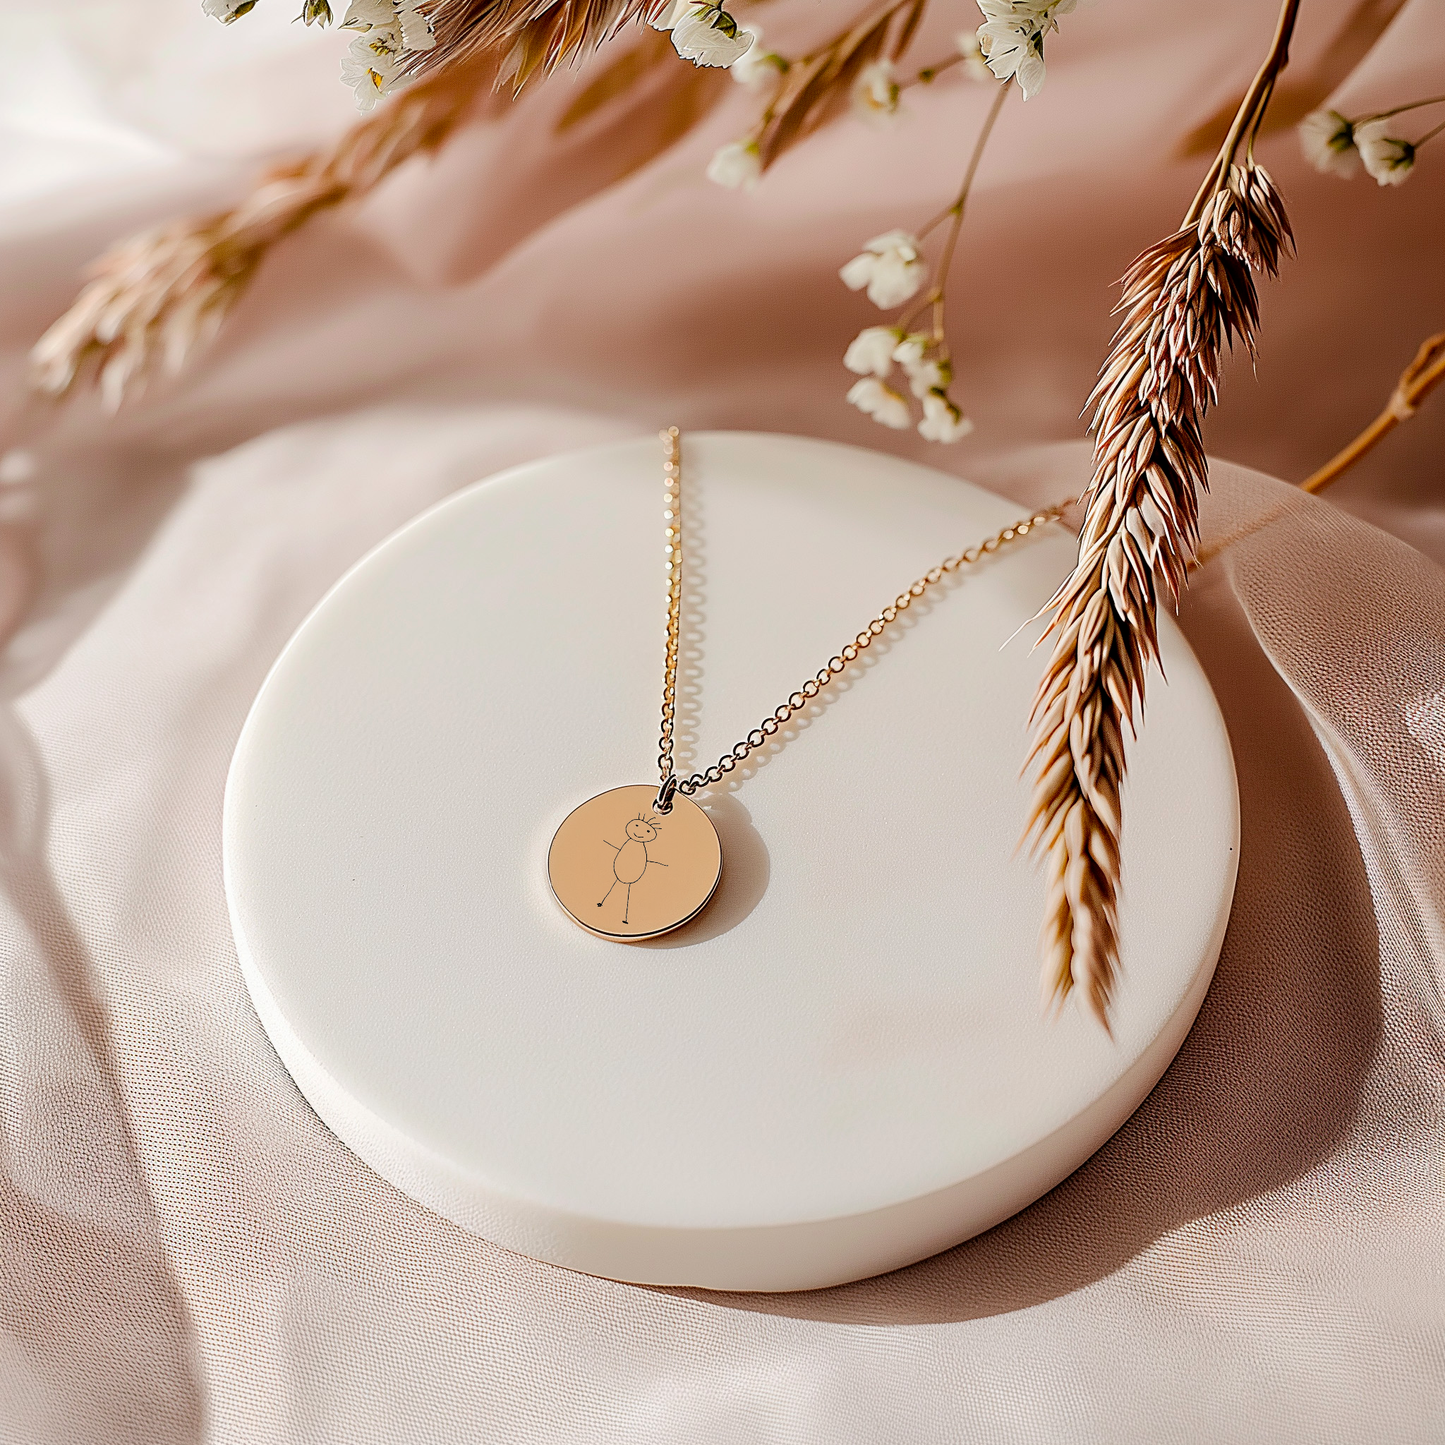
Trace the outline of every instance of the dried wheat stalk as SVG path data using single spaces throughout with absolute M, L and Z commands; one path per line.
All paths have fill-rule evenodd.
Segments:
M 59 398 L 93 368 L 107 409 L 114 411 L 159 371 L 177 372 L 197 349 L 212 338 L 272 246 L 324 210 L 363 196 L 401 163 L 420 152 L 439 148 L 462 120 L 507 80 L 515 90 L 530 77 L 598 46 L 629 20 L 652 18 L 668 0 L 440 0 L 431 10 L 438 45 L 415 55 L 415 82 L 347 132 L 335 146 L 273 173 L 236 208 L 214 215 L 181 220 L 120 243 L 93 266 L 90 283 L 32 350 L 32 380 L 38 390 Z
M 1142 254 L 1124 277 L 1120 326 L 1091 397 L 1094 465 L 1076 565 L 1049 605 L 1054 650 L 1032 707 L 1030 763 L 1036 770 L 1028 839 L 1045 861 L 1048 892 L 1042 939 L 1044 998 L 1061 1000 L 1076 987 L 1105 1028 L 1118 966 L 1117 906 L 1120 876 L 1121 789 L 1126 767 L 1125 736 L 1141 715 L 1148 665 L 1157 658 L 1158 584 L 1176 606 L 1197 546 L 1198 489 L 1208 481 L 1201 431 L 1204 414 L 1217 398 L 1221 353 L 1237 341 L 1253 351 L 1258 312 L 1254 272 L 1273 275 L 1293 238 L 1283 205 L 1267 173 L 1253 159 L 1252 144 L 1286 55 L 1299 0 L 1286 0 L 1268 56 L 1180 229 Z
M 91 269 L 92 279 L 69 309 L 34 346 L 31 357 L 33 383 L 39 391 L 59 398 L 92 367 L 96 371 L 106 407 L 113 412 L 160 370 L 178 372 L 187 358 L 215 333 L 271 246 L 325 209 L 361 197 L 410 156 L 438 147 L 495 83 L 496 63 L 484 57 L 453 67 L 411 87 L 347 132 L 335 146 L 271 174 L 238 207 L 208 217 L 183 219 L 125 241 L 101 257 Z

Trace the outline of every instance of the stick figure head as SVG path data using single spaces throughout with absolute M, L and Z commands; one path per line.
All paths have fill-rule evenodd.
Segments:
M 640 814 L 635 818 L 627 822 L 625 829 L 627 836 L 632 840 L 644 843 L 652 841 L 657 836 L 656 825 L 658 820 L 648 815 Z

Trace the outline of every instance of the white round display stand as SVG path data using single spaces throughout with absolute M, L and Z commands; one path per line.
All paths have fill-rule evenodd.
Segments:
M 462 492 L 411 523 L 349 572 L 302 626 L 265 683 L 237 745 L 225 802 L 225 879 L 244 978 L 278 1053 L 322 1119 L 370 1166 L 414 1198 L 480 1235 L 541 1260 L 622 1280 L 746 1290 L 822 1287 L 899 1267 L 967 1239 L 1028 1204 L 1082 1163 L 1134 1110 L 1179 1049 L 1211 978 L 1231 902 L 1238 847 L 1237 795 L 1225 726 L 1201 669 L 1172 620 L 1160 619 L 1167 686 L 1156 672 L 1126 791 L 1121 983 L 1111 1039 L 1078 1007 L 1041 1011 L 1036 948 L 1044 884 L 1016 846 L 1026 818 L 1025 717 L 1044 658 L 1027 623 L 1070 565 L 1074 540 L 1057 526 L 1020 542 L 918 604 L 802 717 L 721 787 L 699 795 L 723 841 L 723 879 L 710 906 L 683 930 L 645 943 L 612 943 L 579 929 L 551 896 L 546 864 L 554 830 L 582 799 L 621 784 L 654 782 L 664 631 L 659 444 L 651 437 L 522 466 Z M 1020 507 L 952 477 L 869 451 L 778 435 L 708 433 L 683 438 L 688 540 L 678 732 L 681 766 L 700 770 L 742 737 L 917 575 L 1020 516 Z

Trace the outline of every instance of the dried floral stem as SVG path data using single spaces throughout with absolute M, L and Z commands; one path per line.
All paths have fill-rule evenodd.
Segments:
M 910 44 L 929 0 L 883 0 L 814 51 L 787 61 L 777 93 L 767 105 L 747 139 L 757 149 L 764 170 L 786 150 L 825 123 L 847 100 L 850 87 L 863 66 L 880 57 L 896 62 Z
M 908 88 L 921 84 L 926 85 L 931 84 L 941 75 L 965 61 L 966 57 L 962 52 L 956 52 L 939 63 L 921 69 L 912 77 L 901 83 L 901 88 Z
M 1445 131 L 1445 122 L 1441 122 L 1421 136 L 1411 144 L 1417 152 L 1422 146 Z
M 1094 465 L 1076 565 L 1049 605 L 1053 650 L 1031 712 L 1034 789 L 1028 839 L 1046 863 L 1048 894 L 1042 937 L 1044 997 L 1059 1001 L 1076 988 L 1105 1029 L 1118 966 L 1117 912 L 1126 732 L 1133 733 L 1142 709 L 1147 669 L 1157 658 L 1158 586 L 1176 603 L 1198 543 L 1198 492 L 1208 477 L 1201 430 L 1204 414 L 1216 398 L 1223 350 L 1237 341 L 1251 350 L 1259 313 L 1253 273 L 1273 274 L 1292 239 L 1287 217 L 1267 173 L 1253 161 L 1252 145 L 1287 54 L 1299 0 L 1284 0 L 1271 46 L 1179 230 L 1140 255 L 1124 278 L 1119 328 L 1091 397 Z
M 1430 393 L 1445 377 L 1445 331 L 1426 340 L 1402 375 L 1384 411 L 1344 449 L 1299 486 L 1301 490 L 1316 494 L 1335 481 L 1397 425 L 1412 416 Z M 1197 570 L 1237 544 L 1263 531 L 1289 512 L 1286 502 L 1281 500 L 1261 514 L 1250 519 L 1234 530 L 1199 548 L 1191 570 Z
M 237 208 L 204 218 L 182 220 L 123 242 L 93 265 L 90 282 L 69 309 L 36 344 L 31 355 L 33 384 L 42 393 L 62 397 L 93 366 L 106 404 L 113 411 L 159 370 L 178 372 L 188 357 L 214 334 L 272 246 L 321 212 L 366 194 L 406 159 L 439 146 L 492 87 L 497 67 L 489 57 L 454 66 L 407 89 L 346 133 L 335 146 L 271 174 Z
M 1399 424 L 1413 416 L 1424 401 L 1445 376 L 1445 331 L 1430 337 L 1422 343 L 1414 359 L 1404 370 L 1385 407 L 1376 419 L 1344 448 L 1302 483 L 1301 489 L 1312 494 L 1321 492 L 1364 456 Z
M 1214 194 L 1246 137 L 1250 153 L 1272 95 L 1277 77 L 1287 63 L 1289 47 L 1301 0 L 1284 0 L 1279 14 L 1275 33 L 1265 59 L 1241 102 L 1224 140 L 1181 224 L 1184 228 L 1196 223 L 1209 199 Z
M 923 239 L 946 220 L 950 222 L 935 272 L 935 283 L 922 302 L 901 318 L 899 323 L 906 331 L 917 316 L 932 307 L 933 336 L 942 356 L 948 357 L 943 312 L 947 283 L 971 188 L 985 148 L 1011 86 L 1011 81 L 997 84 L 996 94 L 975 142 L 960 189 L 952 203 L 923 226 L 917 235 Z
M 1353 121 L 1351 123 L 1357 126 L 1438 104 L 1445 103 L 1445 95 L 1441 95 L 1406 103 L 1380 112 L 1376 112 Z

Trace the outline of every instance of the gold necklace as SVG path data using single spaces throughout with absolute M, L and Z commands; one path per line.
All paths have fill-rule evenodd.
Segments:
M 548 871 L 553 892 L 568 916 L 592 934 L 615 941 L 643 940 L 669 932 L 694 919 L 712 898 L 721 876 L 721 847 L 713 822 L 690 795 L 723 779 L 773 736 L 840 674 L 919 597 L 945 577 L 1062 516 L 1069 502 L 1050 507 L 1012 524 L 985 541 L 943 560 L 902 592 L 814 675 L 705 771 L 678 779 L 673 766 L 674 714 L 683 575 L 680 433 L 675 426 L 660 433 L 664 448 L 664 526 L 667 590 L 666 638 L 659 755 L 660 787 L 640 784 L 612 788 L 577 806 L 557 829 L 548 854 Z

